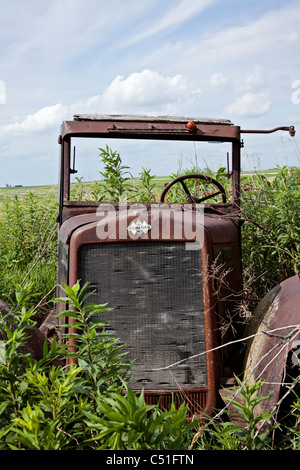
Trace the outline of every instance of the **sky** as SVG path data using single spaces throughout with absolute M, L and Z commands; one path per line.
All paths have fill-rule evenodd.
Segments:
M 275 127 L 295 125 L 296 137 L 292 138 L 285 132 L 263 135 L 244 135 L 242 169 L 273 168 L 277 165 L 300 166 L 300 149 L 298 127 L 300 132 L 300 2 L 291 0 L 164 0 L 49 0 L 0 0 L 0 187 L 7 185 L 37 186 L 57 183 L 59 147 L 57 141 L 62 120 L 72 120 L 75 113 L 167 115 L 229 119 L 243 129 L 271 129 Z M 176 171 L 178 164 L 177 156 L 164 154 L 153 159 L 147 155 L 144 165 L 157 175 L 171 174 Z M 140 150 L 132 148 L 130 157 L 125 154 L 126 161 L 135 172 L 139 171 L 142 160 Z

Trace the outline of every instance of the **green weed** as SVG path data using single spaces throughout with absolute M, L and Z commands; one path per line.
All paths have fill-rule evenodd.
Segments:
M 244 221 L 242 229 L 242 251 L 244 268 L 251 266 L 253 277 L 257 281 L 251 286 L 260 298 L 273 287 L 283 280 L 296 274 L 300 275 L 300 214 L 299 210 L 300 202 L 300 169 L 289 169 L 284 167 L 278 169 L 275 177 L 271 180 L 260 174 L 252 175 L 248 181 L 243 180 L 242 207 L 242 217 Z
M 260 397 L 261 381 L 251 386 L 238 381 L 239 399 L 233 396 L 232 404 L 244 422 L 244 426 L 228 421 L 210 421 L 186 423 L 187 409 L 184 404 L 177 410 L 173 405 L 169 411 L 160 410 L 156 405 L 146 405 L 143 392 L 138 395 L 126 384 L 130 374 L 131 363 L 127 361 L 125 353 L 114 337 L 105 333 L 106 322 L 98 319 L 98 314 L 106 310 L 106 306 L 88 302 L 87 284 L 81 288 L 78 282 L 73 287 L 63 286 L 66 296 L 55 300 L 68 304 L 69 309 L 59 315 L 73 320 L 76 332 L 66 336 L 76 340 L 75 351 L 68 351 L 64 341 L 60 344 L 54 339 L 50 346 L 45 339 L 42 358 L 37 360 L 20 348 L 26 344 L 29 331 L 37 326 L 33 318 L 33 309 L 29 307 L 32 289 L 30 285 L 22 287 L 17 293 L 14 306 L 8 314 L 0 318 L 1 353 L 0 368 L 0 450 L 94 450 L 98 449 L 119 450 L 177 450 L 181 449 L 208 450 L 260 450 L 273 448 L 268 433 L 276 427 L 269 428 L 267 432 L 259 432 L 257 426 L 261 420 L 271 419 L 271 414 L 254 415 L 254 408 L 266 397 Z M 299 400 L 297 396 L 292 411 L 296 416 L 297 428 L 292 431 L 286 428 L 291 437 L 289 448 L 299 449 Z M 60 360 L 60 365 L 53 365 L 56 359 Z M 67 359 L 69 365 L 63 366 Z
M 106 146 L 106 148 L 100 148 L 100 155 L 101 159 L 104 164 L 104 171 L 100 173 L 104 181 L 105 190 L 111 199 L 111 200 L 116 201 L 128 200 L 134 196 L 135 188 L 128 181 L 132 175 L 128 171 L 130 168 L 124 165 L 123 166 L 121 157 L 119 153 Z
M 56 282 L 57 248 L 57 228 L 56 217 L 58 210 L 57 201 L 50 195 L 41 196 L 30 192 L 22 196 L 16 194 L 13 198 L 9 197 L 4 198 L 2 202 L 2 214 L 0 220 L 0 299 L 9 303 L 17 285 L 29 281 L 33 283 L 35 292 L 40 294 L 40 299 L 49 300 L 46 295 L 52 290 Z

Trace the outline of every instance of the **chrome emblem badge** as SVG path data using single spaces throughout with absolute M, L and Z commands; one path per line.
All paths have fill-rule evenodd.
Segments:
M 142 222 L 138 219 L 137 221 L 134 221 L 129 225 L 127 230 L 135 235 L 137 234 L 138 235 L 141 237 L 142 235 L 147 233 L 152 227 L 145 221 Z

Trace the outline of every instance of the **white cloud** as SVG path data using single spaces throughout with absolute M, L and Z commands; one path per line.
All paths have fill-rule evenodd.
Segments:
M 211 0 L 175 0 L 140 2 L 133 0 L 91 0 L 87 2 L 83 0 L 53 0 L 44 4 L 38 0 L 14 1 L 4 4 L 0 34 L 2 47 L 1 64 L 5 74 L 0 79 L 5 80 L 7 96 L 0 88 L 1 172 L 3 176 L 12 162 L 19 158 L 27 164 L 34 153 L 53 158 L 57 144 L 53 134 L 63 119 L 71 119 L 74 113 L 173 114 L 227 117 L 247 128 L 252 126 L 255 117 L 255 126 L 286 125 L 299 123 L 300 96 L 298 83 L 294 89 L 291 84 L 300 80 L 298 53 L 300 45 L 300 6 L 298 0 L 271 2 L 247 2 Z M 39 171 L 36 165 L 28 170 L 32 174 Z M 33 147 L 31 136 L 34 132 L 36 137 Z
M 146 69 L 141 72 L 133 73 L 126 78 L 119 74 L 111 83 L 103 93 L 102 98 L 105 107 L 116 112 L 126 109 L 130 110 L 137 109 L 146 109 L 150 111 L 167 111 L 172 109 L 175 111 L 180 104 L 194 101 L 196 95 L 200 93 L 200 89 L 190 84 L 183 75 L 179 74 L 172 76 L 165 76 L 155 71 Z
M 269 98 L 269 94 L 265 93 L 254 93 L 248 92 L 243 95 L 235 100 L 232 104 L 227 107 L 227 111 L 230 116 L 247 117 L 260 116 L 268 112 L 270 108 L 271 104 L 271 100 Z
M 183 75 L 165 76 L 155 71 L 146 69 L 141 72 L 132 73 L 126 78 L 121 75 L 116 76 L 102 94 L 95 95 L 81 101 L 75 103 L 68 106 L 61 103 L 54 105 L 44 107 L 36 112 L 28 115 L 24 119 L 19 119 L 12 123 L 0 126 L 0 133 L 5 134 L 30 134 L 46 130 L 59 125 L 65 118 L 71 118 L 74 113 L 94 113 L 100 110 L 104 113 L 134 113 L 136 112 L 166 114 L 175 114 L 183 109 L 183 106 L 193 102 L 201 92 L 201 90 L 189 83 Z
M 265 67 L 269 64 L 273 64 L 276 59 L 282 63 L 287 59 L 294 56 L 296 44 L 299 43 L 299 39 L 298 28 L 300 16 L 300 9 L 299 2 L 291 2 L 286 7 L 277 9 L 275 7 L 258 18 L 251 22 L 247 22 L 221 29 L 208 34 L 198 40 L 196 44 L 187 51 L 187 55 L 201 57 L 203 62 L 205 59 L 207 65 L 217 61 L 220 68 L 232 64 L 237 60 L 239 61 L 238 69 L 242 68 L 242 59 L 245 65 L 251 63 L 255 60 L 258 64 L 263 63 Z M 237 65 L 235 62 L 235 70 Z
M 10 133 L 26 134 L 46 130 L 51 127 L 59 125 L 66 115 L 67 108 L 61 104 L 56 104 L 56 105 L 44 107 L 35 113 L 29 115 L 21 121 L 6 125 L 0 126 L 0 132 L 5 134 Z

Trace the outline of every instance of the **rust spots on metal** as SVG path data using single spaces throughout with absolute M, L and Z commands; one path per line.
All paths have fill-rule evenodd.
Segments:
M 51 343 L 54 335 L 56 335 L 60 339 L 61 335 L 58 329 L 57 321 L 54 315 L 57 311 L 51 311 L 46 317 L 44 321 L 40 327 L 36 326 L 30 329 L 25 330 L 27 337 L 26 342 L 18 349 L 19 353 L 24 354 L 30 354 L 33 359 L 38 361 L 43 358 L 43 348 L 45 340 Z M 0 316 L 2 317 L 8 315 L 12 309 L 10 305 L 0 300 Z M 63 365 L 61 360 L 57 359 L 53 361 L 53 364 L 58 365 Z M 16 327 L 13 323 L 10 328 L 13 333 Z M 6 340 L 0 334 L 0 340 Z
M 29 353 L 32 357 L 32 358 L 36 360 L 40 360 L 43 356 L 43 346 L 45 339 L 44 335 L 37 327 L 30 329 L 26 330 L 27 335 L 27 341 L 23 346 L 18 349 L 22 354 Z M 4 316 L 8 315 L 12 307 L 6 303 L 0 300 L 0 316 Z M 15 325 L 10 326 L 12 332 L 16 329 Z M 2 340 L 5 338 L 2 338 L 0 333 L 0 339 Z
M 239 132 L 244 133 L 255 133 L 264 134 L 273 133 L 280 130 L 284 131 L 288 131 L 291 136 L 294 137 L 296 132 L 294 126 L 288 126 L 290 127 L 284 126 L 280 127 L 278 127 L 268 130 L 242 130 Z
M 249 341 L 245 359 L 245 377 L 253 382 L 260 378 L 264 383 L 260 394 L 264 396 L 270 393 L 270 397 L 262 402 L 257 408 L 257 412 L 267 411 L 270 412 L 276 404 L 279 398 L 281 388 L 285 373 L 288 356 L 295 347 L 300 342 L 300 281 L 297 275 L 284 281 L 268 293 L 260 303 L 254 313 L 252 320 L 245 332 L 245 337 L 256 335 Z

